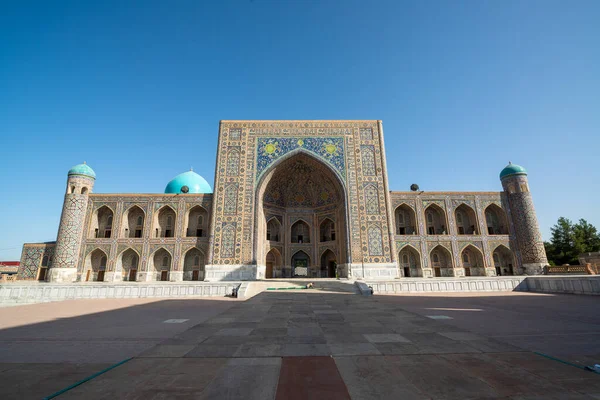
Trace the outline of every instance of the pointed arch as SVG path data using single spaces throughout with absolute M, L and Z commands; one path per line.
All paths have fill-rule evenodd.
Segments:
M 183 258 L 184 259 L 183 272 L 183 281 L 199 281 L 204 280 L 205 268 L 205 264 L 206 260 L 205 255 L 203 251 L 197 247 L 192 247 L 186 251 Z
M 203 237 L 207 236 L 208 228 L 208 212 L 205 208 L 200 205 L 195 205 L 187 212 L 185 232 L 187 237 Z
M 471 244 L 467 244 L 461 251 L 460 256 L 460 262 L 465 271 L 465 276 L 485 276 L 485 267 L 484 258 L 483 254 L 480 249 L 475 246 Z
M 311 243 L 311 239 L 310 235 L 311 231 L 310 224 L 302 219 L 298 219 L 290 228 L 290 235 L 292 243 Z
M 169 277 L 172 267 L 173 257 L 170 251 L 163 247 L 160 247 L 153 252 L 150 258 L 149 272 L 154 273 L 154 280 L 161 281 L 168 281 Z
M 398 255 L 398 262 L 401 269 L 404 277 L 422 277 L 423 273 L 420 254 L 419 250 L 410 244 L 406 244 L 399 250 Z
M 117 258 L 117 262 L 115 270 L 115 274 L 121 273 L 121 279 L 124 281 L 137 281 L 137 271 L 139 270 L 140 256 L 139 252 L 132 248 L 126 248 L 121 252 Z
M 319 277 L 335 278 L 336 276 L 337 262 L 337 258 L 334 252 L 330 249 L 327 249 L 322 252 L 320 259 L 320 272 Z
M 298 250 L 293 254 L 291 258 L 292 271 L 292 276 L 304 276 L 304 277 L 308 276 L 308 270 L 311 264 L 311 260 L 309 255 L 303 250 Z
M 427 235 L 437 235 L 448 234 L 447 221 L 446 213 L 443 208 L 434 203 L 432 203 L 425 208 L 424 213 L 426 225 Z
M 430 257 L 431 265 L 434 270 L 434 275 L 439 277 L 440 276 L 454 276 L 453 269 L 454 265 L 452 255 L 450 251 L 441 245 L 436 245 L 430 252 Z
M 473 208 L 465 203 L 461 203 L 454 211 L 456 224 L 457 234 L 462 235 L 476 235 L 478 232 L 478 224 L 476 214 Z
M 497 245 L 492 252 L 492 260 L 494 267 L 496 271 L 496 275 L 515 275 L 515 256 L 513 252 L 507 247 L 503 244 Z
M 319 230 L 320 235 L 319 242 L 335 241 L 336 237 L 335 224 L 331 218 L 327 217 L 320 223 Z
M 505 213 L 503 209 L 496 204 L 492 203 L 485 208 L 484 213 L 486 223 L 487 233 L 490 235 L 508 235 L 508 221 Z
M 418 226 L 416 222 L 416 214 L 413 208 L 409 206 L 405 203 L 401 203 L 395 210 L 394 213 L 395 219 L 396 235 L 414 235 L 418 234 Z
M 166 237 L 164 238 L 174 237 L 176 230 L 177 212 L 169 205 L 164 205 L 155 213 L 154 222 L 154 237 Z
M 104 274 L 106 270 L 108 262 L 108 256 L 106 252 L 99 247 L 88 253 L 85 260 L 84 275 L 81 280 L 90 281 L 104 281 Z
M 89 238 L 109 238 L 112 236 L 112 232 L 114 223 L 114 210 L 107 205 L 103 205 L 96 209 L 92 214 L 92 220 L 90 225 Z
M 278 278 L 283 277 L 282 264 L 283 257 L 277 248 L 271 248 L 267 254 L 265 262 L 266 268 L 265 278 L 269 279 L 272 278 Z
M 266 240 L 268 241 L 279 242 L 283 241 L 282 234 L 283 233 L 281 224 L 279 220 L 276 216 L 272 216 L 267 222 L 266 233 Z
M 143 238 L 143 231 L 146 215 L 143 209 L 138 205 L 132 205 L 123 213 L 122 222 L 122 227 L 121 236 L 127 238 Z

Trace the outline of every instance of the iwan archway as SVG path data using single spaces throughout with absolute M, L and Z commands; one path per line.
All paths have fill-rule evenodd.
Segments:
M 324 162 L 305 152 L 298 152 L 285 158 L 274 165 L 263 176 L 257 187 L 257 208 L 255 238 L 255 252 L 259 268 L 265 268 L 265 277 L 281 278 L 304 277 L 317 278 L 335 276 L 334 267 L 328 263 L 324 269 L 321 263 L 321 255 L 328 249 L 328 257 L 335 262 L 335 266 L 348 263 L 348 245 L 346 196 L 343 184 L 337 174 Z M 274 263 L 270 255 L 274 248 L 281 257 L 282 265 L 278 268 L 266 268 Z M 300 266 L 297 254 L 303 254 L 302 263 L 306 263 L 306 269 Z M 274 226 L 278 229 L 277 234 L 273 234 Z

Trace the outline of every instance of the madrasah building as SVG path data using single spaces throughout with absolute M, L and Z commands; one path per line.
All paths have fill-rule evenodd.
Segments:
M 331 277 L 377 279 L 389 279 L 538 274 L 547 263 L 525 169 L 511 163 L 500 172 L 501 192 L 457 192 L 389 191 L 382 122 L 377 120 L 337 121 L 220 121 L 214 189 L 199 175 L 192 171 L 182 173 L 167 184 L 164 194 L 111 194 L 93 193 L 96 174 L 86 163 L 73 167 L 68 173 L 63 207 L 56 242 L 24 244 L 18 279 L 57 282 L 106 281 L 209 281 L 304 277 L 316 278 Z

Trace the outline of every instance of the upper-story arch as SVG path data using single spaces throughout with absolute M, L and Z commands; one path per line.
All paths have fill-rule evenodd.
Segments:
M 486 208 L 484 213 L 486 222 L 487 232 L 490 235 L 508 235 L 508 222 L 505 211 L 497 205 L 492 203 Z
M 122 224 L 122 228 L 121 236 L 127 238 L 142 238 L 145 219 L 145 213 L 142 208 L 136 205 L 134 205 L 129 208 L 123 213 Z
M 175 210 L 168 205 L 161 207 L 155 215 L 154 222 L 154 237 L 163 237 L 167 238 L 174 237 L 175 233 L 176 223 L 176 214 Z
M 189 210 L 186 221 L 186 229 L 185 227 L 186 236 L 191 237 L 203 237 L 207 236 L 208 230 L 208 211 L 198 204 Z
M 445 211 L 441 207 L 434 203 L 433 203 L 425 208 L 424 212 L 426 227 L 427 234 L 432 235 L 444 235 L 448 234 L 447 221 L 446 215 Z
M 457 234 L 462 235 L 474 235 L 478 234 L 476 213 L 472 208 L 464 203 L 455 208 L 455 218 L 456 224 Z
M 403 203 L 396 208 L 394 213 L 396 230 L 396 235 L 414 235 L 418 234 L 418 227 L 416 221 L 416 215 L 413 209 L 408 205 Z
M 113 226 L 114 211 L 109 206 L 105 205 L 100 207 L 93 212 L 90 226 L 89 237 L 92 238 L 109 238 L 112 236 Z

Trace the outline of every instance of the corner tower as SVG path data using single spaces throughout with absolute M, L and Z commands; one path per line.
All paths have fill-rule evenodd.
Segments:
M 509 204 L 518 247 L 521 256 L 522 264 L 526 274 L 531 275 L 540 274 L 544 266 L 548 264 L 544 246 L 539 228 L 531 194 L 529 188 L 526 170 L 522 166 L 510 163 L 500 172 L 500 179 L 502 183 L 503 189 L 506 194 Z
M 75 281 L 77 272 L 77 262 L 83 237 L 84 221 L 87 208 L 89 195 L 92 191 L 95 181 L 95 173 L 85 162 L 71 168 L 68 173 L 67 185 L 57 238 L 55 254 L 53 265 L 50 269 L 48 280 L 52 282 L 71 282 Z

